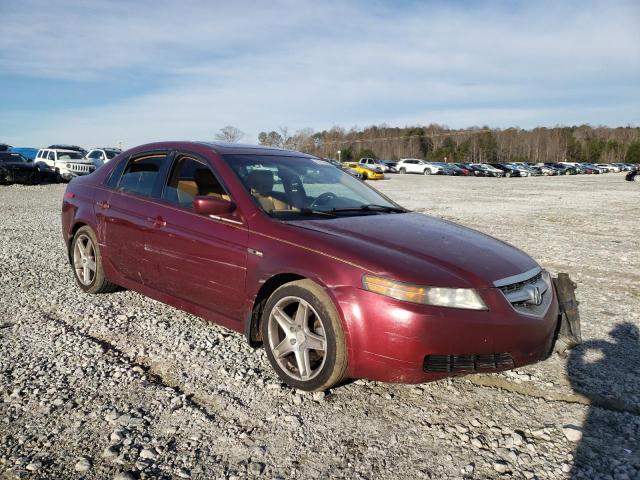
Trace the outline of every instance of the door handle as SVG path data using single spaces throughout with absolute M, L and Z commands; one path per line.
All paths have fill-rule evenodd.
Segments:
M 110 208 L 110 204 L 108 202 L 104 201 L 99 201 L 95 204 L 100 208 L 104 209 L 108 209 Z
M 148 217 L 147 220 L 152 223 L 153 226 L 157 228 L 161 228 L 166 226 L 166 221 L 160 216 L 158 216 L 154 218 L 152 217 Z

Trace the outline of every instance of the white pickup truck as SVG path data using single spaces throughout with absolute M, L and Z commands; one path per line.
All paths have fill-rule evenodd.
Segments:
M 40 149 L 34 161 L 35 164 L 41 165 L 54 172 L 59 181 L 70 181 L 73 177 L 91 174 L 96 168 L 94 162 L 90 159 L 85 158 L 80 152 L 72 150 L 54 149 L 47 148 L 45 149 Z

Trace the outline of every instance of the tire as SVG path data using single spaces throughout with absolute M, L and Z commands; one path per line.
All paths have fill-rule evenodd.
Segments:
M 87 226 L 83 226 L 75 234 L 70 247 L 70 256 L 71 264 L 77 284 L 84 292 L 92 294 L 113 292 L 119 287 L 107 280 L 104 274 L 101 255 L 96 237 L 92 229 Z
M 56 168 L 55 171 L 55 183 L 59 183 L 57 184 L 63 183 L 63 179 L 60 173 L 59 169 Z
M 325 391 L 343 380 L 348 363 L 346 342 L 341 320 L 333 302 L 324 290 L 313 281 L 306 279 L 286 284 L 277 289 L 266 302 L 261 321 L 261 331 L 267 356 L 278 377 L 292 388 L 308 391 Z M 308 313 L 298 315 L 301 308 Z M 307 345 L 319 346 L 313 349 Z
M 368 177 L 367 173 L 363 173 L 362 175 L 362 179 L 365 180 L 369 179 L 368 178 Z
M 402 174 L 406 174 L 406 168 L 403 167 L 399 169 L 399 173 Z
M 31 175 L 30 174 L 29 183 L 32 185 L 37 185 L 41 183 L 41 173 L 39 169 L 35 168 Z
M 431 175 L 431 173 L 432 173 L 430 169 L 425 169 L 423 172 L 424 175 Z
M 507 178 L 511 177 L 511 172 L 506 172 L 504 176 Z

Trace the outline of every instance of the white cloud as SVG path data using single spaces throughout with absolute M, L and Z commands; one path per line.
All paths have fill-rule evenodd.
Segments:
M 71 78 L 76 88 L 82 88 L 82 81 L 117 81 L 118 76 L 143 75 L 167 79 L 164 86 L 131 98 L 114 100 L 105 106 L 57 108 L 58 116 L 36 117 L 28 129 L 10 128 L 12 143 L 76 142 L 86 144 L 112 144 L 122 140 L 126 145 L 161 139 L 211 139 L 218 128 L 231 123 L 246 131 L 251 142 L 261 129 L 287 125 L 293 130 L 309 126 L 317 129 L 388 122 L 396 124 L 442 122 L 454 127 L 483 125 L 531 127 L 540 124 L 576 123 L 613 124 L 640 123 L 640 95 L 637 86 L 640 76 L 640 34 L 637 29 L 640 7 L 633 3 L 528 4 L 519 6 L 448 6 L 441 4 L 346 4 L 330 2 L 231 3 L 213 6 L 208 2 L 155 3 L 103 2 L 87 7 L 36 2 L 2 5 L 8 19 L 0 34 L 0 71 L 45 78 Z M 35 28 L 28 34 L 11 25 L 24 26 L 27 22 Z

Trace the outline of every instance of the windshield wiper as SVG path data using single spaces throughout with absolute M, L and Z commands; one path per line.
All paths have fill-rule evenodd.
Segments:
M 404 208 L 380 205 L 376 204 L 366 204 L 356 207 L 332 208 L 331 212 L 369 212 L 383 212 L 404 213 L 408 211 Z
M 329 211 L 313 209 L 309 208 L 300 208 L 299 212 L 295 212 L 304 215 L 318 215 L 335 217 L 335 213 L 332 212 L 334 211 Z

